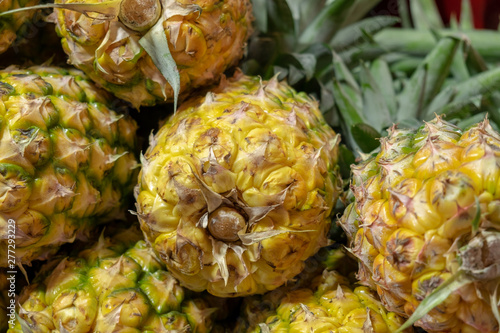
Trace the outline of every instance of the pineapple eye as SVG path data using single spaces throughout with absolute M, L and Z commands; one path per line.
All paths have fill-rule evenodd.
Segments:
M 239 238 L 238 234 L 242 231 L 245 232 L 246 230 L 246 221 L 244 217 L 236 210 L 232 208 L 225 207 L 221 207 L 216 210 L 210 214 L 209 219 L 208 228 L 213 237 L 222 241 L 229 241 L 227 242 L 237 241 Z
M 159 0 L 122 0 L 120 6 L 119 19 L 125 26 L 135 31 L 145 31 L 149 29 L 157 22 L 161 15 L 162 9 L 161 4 Z

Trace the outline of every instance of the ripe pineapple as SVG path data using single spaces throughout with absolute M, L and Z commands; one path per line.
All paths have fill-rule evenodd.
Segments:
M 487 119 L 464 132 L 438 117 L 417 130 L 391 130 L 389 137 L 382 139 L 380 152 L 359 165 L 352 167 L 353 179 L 352 189 L 355 199 L 342 218 L 341 223 L 351 241 L 351 251 L 359 260 L 359 277 L 362 282 L 376 289 L 384 304 L 390 310 L 409 317 L 419 306 L 435 300 L 438 305 L 415 323 L 429 332 L 499 332 L 500 242 L 500 135 L 492 129 Z M 438 292 L 445 292 L 441 304 L 437 299 Z
M 337 242 L 329 246 L 321 248 L 317 253 L 306 261 L 303 271 L 286 284 L 272 291 L 262 295 L 254 295 L 244 298 L 240 308 L 240 314 L 232 328 L 233 332 L 249 332 L 255 330 L 259 323 L 264 323 L 268 317 L 276 315 L 276 310 L 282 298 L 294 290 L 311 288 L 313 281 L 323 274 L 327 274 L 326 270 L 331 271 L 335 270 L 335 274 L 340 274 L 346 278 L 353 276 L 357 266 L 357 261 L 347 255 L 345 248 Z
M 275 78 L 268 82 L 236 73 L 234 78 L 222 81 L 219 87 L 205 96 L 187 101 L 151 140 L 150 145 L 142 160 L 142 170 L 136 191 L 138 216 L 146 238 L 182 284 L 195 291 L 207 290 L 215 296 L 241 296 L 264 292 L 277 288 L 302 270 L 305 260 L 328 242 L 326 237 L 330 224 L 330 214 L 338 196 L 337 151 L 339 138 L 324 121 L 315 101 L 303 93 L 298 93 Z
M 193 89 L 214 83 L 219 80 L 222 73 L 237 62 L 243 55 L 245 44 L 252 30 L 251 26 L 252 16 L 251 4 L 249 0 L 200 1 L 170 0 L 130 0 L 97 2 L 92 0 L 83 1 L 69 0 L 65 4 L 90 3 L 98 3 L 102 6 L 119 6 L 119 14 L 117 18 L 103 19 L 102 15 L 90 15 L 92 19 L 79 12 L 64 9 L 55 9 L 57 30 L 62 38 L 62 44 L 71 64 L 84 71 L 93 80 L 118 97 L 130 102 L 136 107 L 143 105 L 151 105 L 164 100 L 174 100 L 174 91 L 153 62 L 154 58 L 146 52 L 139 40 L 147 34 L 158 21 L 163 24 L 159 32 L 166 35 L 170 51 L 179 71 L 181 96 L 187 96 Z M 157 49 L 159 57 L 165 59 L 165 50 Z M 155 48 L 161 47 L 155 42 Z
M 257 300 L 253 297 L 246 299 L 243 308 L 245 317 L 249 318 L 248 325 L 245 330 L 240 327 L 234 332 L 252 332 L 256 333 L 287 332 L 292 333 L 311 332 L 353 333 L 374 332 L 374 333 L 393 332 L 401 326 L 404 320 L 393 312 L 387 312 L 380 302 L 369 288 L 362 286 L 352 288 L 348 280 L 337 272 L 325 270 L 308 286 L 300 289 L 290 290 L 280 288 L 265 295 L 261 299 Z M 412 332 L 411 328 L 406 332 Z
M 26 22 L 32 19 L 34 12 L 32 11 L 24 11 L 16 13 L 6 16 L 0 17 L 0 53 L 5 52 L 17 38 L 17 33 L 23 26 Z M 2 0 L 0 3 L 0 13 L 19 8 L 33 6 L 38 4 L 40 0 L 17 1 L 19 0 Z
M 62 244 L 83 237 L 98 224 L 120 216 L 135 183 L 137 164 L 134 154 L 136 124 L 133 120 L 110 109 L 113 101 L 107 93 L 94 87 L 79 70 L 40 66 L 26 69 L 10 67 L 0 72 L 0 267 L 12 264 L 20 265 L 27 264 L 36 259 L 45 259 Z M 12 247 L 7 248 L 10 226 L 9 220 L 15 221 L 15 252 Z M 16 258 L 15 263 L 10 256 L 14 251 Z
M 177 281 L 162 265 L 144 241 L 139 240 L 140 231 L 133 229 L 119 233 L 111 238 L 101 236 L 93 246 L 80 252 L 77 256 L 56 259 L 47 263 L 31 285 L 23 289 L 19 298 L 20 307 L 18 313 L 21 319 L 9 332 L 117 332 L 207 332 L 211 330 L 217 309 L 209 307 L 209 303 L 200 296 L 190 298 L 188 293 L 179 285 Z

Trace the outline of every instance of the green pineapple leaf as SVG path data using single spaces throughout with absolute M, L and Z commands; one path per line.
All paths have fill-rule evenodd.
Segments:
M 163 18 L 158 20 L 154 26 L 139 40 L 139 43 L 149 55 L 155 65 L 173 89 L 174 95 L 174 110 L 177 110 L 178 97 L 180 90 L 180 78 L 176 63 L 171 54 L 168 43 L 167 37 L 164 30 L 163 22 L 169 18 L 176 15 L 185 16 L 195 12 L 201 13 L 201 8 L 197 5 L 181 5 L 175 1 L 164 1 L 162 5 L 164 6 L 164 11 Z M 164 89 L 163 93 L 166 98 L 166 93 Z
M 408 5 L 408 1 L 406 0 L 399 0 L 398 3 L 399 14 L 401 18 L 401 24 L 404 29 L 411 29 L 412 26 L 410 9 Z
M 442 29 L 444 26 L 440 15 L 434 0 L 411 0 L 410 3 L 410 8 L 413 21 L 416 29 Z
M 300 45 L 311 44 L 311 42 L 322 42 L 327 43 L 331 40 L 346 18 L 349 10 L 352 4 L 352 0 L 336 0 L 329 3 L 327 3 L 325 7 L 303 32 L 299 36 L 298 41 Z
M 462 128 L 467 129 L 476 124 L 484 120 L 488 115 L 486 112 L 481 112 L 469 117 L 464 118 L 459 120 L 456 125 L 460 128 Z M 498 131 L 498 128 L 495 123 L 491 124 L 493 128 Z
M 301 53 L 292 53 L 292 54 L 298 62 L 303 70 L 307 81 L 308 80 L 309 80 L 314 76 L 317 62 L 316 58 L 313 54 L 307 53 L 299 54 Z
M 462 0 L 461 6 L 460 19 L 459 29 L 463 31 L 473 30 L 474 28 L 474 22 L 472 10 L 470 2 L 470 0 Z
M 294 19 L 290 8 L 286 0 L 270 0 L 266 2 L 266 9 L 268 17 L 268 23 L 267 28 L 273 31 L 277 31 L 281 32 L 294 34 Z M 254 12 L 261 10 L 258 6 L 254 7 Z M 267 30 L 263 32 L 268 32 Z
M 386 105 L 391 118 L 392 119 L 396 118 L 397 107 L 396 94 L 394 87 L 394 83 L 389 66 L 388 66 L 387 62 L 379 58 L 372 62 L 370 69 L 371 74 L 373 78 L 376 78 L 379 83 L 378 85 L 381 94 L 385 100 Z
M 172 88 L 174 93 L 174 110 L 177 110 L 177 105 L 180 88 L 180 78 L 176 63 L 171 54 L 168 46 L 168 42 L 164 32 L 163 23 L 160 19 L 139 41 L 139 43 L 146 51 L 150 56 L 153 62 L 160 71 Z M 163 95 L 166 95 L 165 91 Z
M 365 123 L 359 123 L 351 126 L 351 131 L 353 138 L 360 149 L 365 153 L 370 153 L 380 145 L 378 140 L 381 136 L 379 132 L 375 129 L 369 125 Z
M 472 282 L 472 279 L 466 275 L 464 271 L 460 270 L 450 278 L 445 281 L 438 287 L 428 296 L 421 302 L 415 311 L 410 317 L 395 333 L 399 333 L 410 327 L 421 318 L 423 317 L 430 311 L 435 307 L 445 301 L 452 293 L 468 283 Z
M 342 117 L 349 128 L 356 124 L 365 122 L 365 120 L 357 105 L 362 105 L 361 96 L 348 85 L 342 84 L 335 79 L 333 82 L 333 93 L 334 99 Z
M 367 121 L 378 133 L 392 124 L 391 113 L 388 107 L 382 91 L 381 86 L 390 82 L 383 82 L 379 85 L 376 79 L 364 63 L 362 63 L 361 66 L 360 79 L 363 101 L 363 113 L 365 116 Z
M 438 94 L 429 106 L 424 118 L 427 119 L 432 118 L 435 113 L 442 114 L 440 113 L 451 114 L 456 113 L 462 110 L 466 105 L 470 105 L 475 97 L 479 96 L 481 97 L 488 96 L 494 93 L 500 85 L 500 67 L 484 72 L 472 77 L 471 78 L 456 85 L 448 87 Z
M 344 144 L 340 144 L 339 147 L 339 158 L 338 163 L 342 177 L 342 179 L 349 179 L 351 173 L 351 169 L 350 166 L 355 163 L 355 157 L 351 150 L 348 149 Z
M 460 41 L 455 38 L 447 38 L 440 39 L 437 45 L 424 60 L 408 82 L 400 96 L 399 102 L 398 119 L 413 118 L 420 118 L 422 111 L 426 108 L 428 104 L 439 92 L 445 80 L 448 76 L 451 65 Z
M 456 13 L 454 13 L 454 12 L 450 14 L 450 18 L 449 25 L 450 29 L 459 31 L 458 30 L 460 29 L 460 26 Z
M 467 48 L 466 42 L 463 40 L 461 40 L 454 57 L 451 66 L 450 70 L 454 78 L 458 80 L 458 81 L 462 81 L 466 80 L 471 77 L 467 63 L 467 59 L 468 53 L 467 55 L 464 49 Z
M 344 22 L 342 27 L 345 27 L 354 23 L 360 20 L 368 14 L 372 8 L 374 8 L 382 0 L 357 0 L 351 1 L 352 5 Z
M 344 81 L 353 89 L 358 93 L 360 93 L 360 88 L 358 83 L 340 56 L 335 53 L 333 53 L 333 62 L 335 77 L 340 81 Z
M 330 44 L 337 53 L 348 49 L 366 40 L 367 36 L 372 36 L 383 29 L 394 25 L 401 21 L 399 18 L 392 16 L 378 16 L 376 17 L 368 18 L 348 26 L 340 30 L 331 41 Z

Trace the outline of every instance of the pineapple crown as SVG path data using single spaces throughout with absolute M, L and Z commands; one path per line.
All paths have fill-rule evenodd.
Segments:
M 449 29 L 445 26 L 433 0 L 398 1 L 400 17 L 378 16 L 361 19 L 380 1 L 323 1 L 319 0 L 304 2 L 292 0 L 280 1 L 257 1 L 255 16 L 257 30 L 249 42 L 249 54 L 241 65 L 246 74 L 259 75 L 266 79 L 278 73 L 281 79 L 285 77 L 294 88 L 312 94 L 320 103 L 320 108 L 329 124 L 342 135 L 343 143 L 340 147 L 340 164 L 343 177 L 348 178 L 350 173 L 349 166 L 358 157 L 370 153 L 380 145 L 380 140 L 394 123 L 409 128 L 419 128 L 421 120 L 429 121 L 437 114 L 447 116 L 447 120 L 464 129 L 480 121 L 488 111 L 494 127 L 500 124 L 499 105 L 496 89 L 500 79 L 499 70 L 495 65 L 500 55 L 494 45 L 500 43 L 498 32 L 473 30 L 471 9 L 469 1 L 463 1 L 460 22 L 453 16 Z M 400 21 L 402 28 L 389 28 Z

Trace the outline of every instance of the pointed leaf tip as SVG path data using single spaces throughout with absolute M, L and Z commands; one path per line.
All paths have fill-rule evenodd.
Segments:
M 400 333 L 412 326 L 413 324 L 426 315 L 434 308 L 440 304 L 445 300 L 455 291 L 459 289 L 463 286 L 471 282 L 470 277 L 467 276 L 464 271 L 460 270 L 450 278 L 444 282 L 438 287 L 419 304 L 415 311 L 410 317 L 395 333 Z
M 197 5 L 180 5 L 177 1 L 169 0 L 162 1 L 163 15 L 157 22 L 139 41 L 139 43 L 145 50 L 151 58 L 153 62 L 170 85 L 174 93 L 174 112 L 177 110 L 178 96 L 180 92 L 180 77 L 178 69 L 170 51 L 167 38 L 164 30 L 163 23 L 166 19 L 176 15 L 186 16 L 194 12 L 201 14 L 201 7 Z M 163 86 L 163 93 L 165 98 L 167 98 L 165 88 Z
M 172 88 L 174 93 L 174 111 L 177 110 L 178 97 L 180 90 L 180 76 L 175 61 L 172 56 L 169 47 L 167 38 L 163 26 L 163 21 L 161 18 L 139 41 L 139 43 L 145 50 L 151 58 L 153 62 L 160 71 Z M 163 93 L 166 99 L 166 92 L 164 87 L 163 89 Z

